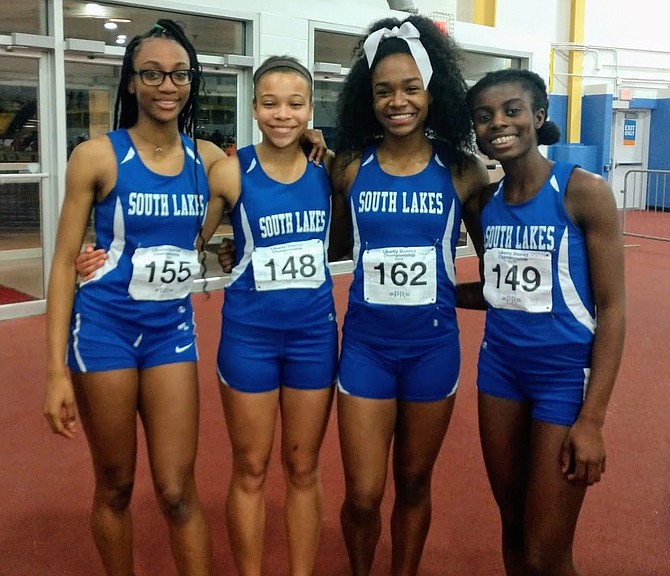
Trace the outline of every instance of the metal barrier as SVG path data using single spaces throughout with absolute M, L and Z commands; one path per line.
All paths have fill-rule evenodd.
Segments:
M 670 241 L 670 170 L 647 170 L 636 169 L 625 172 L 624 183 L 622 217 L 623 231 L 625 235 L 659 240 Z

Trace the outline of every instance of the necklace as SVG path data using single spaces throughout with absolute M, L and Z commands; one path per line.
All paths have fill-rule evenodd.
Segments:
M 136 131 L 132 132 L 136 138 L 137 137 L 141 140 L 149 145 L 154 148 L 153 153 L 159 155 L 163 153 L 165 145 L 158 145 L 152 142 L 146 138 L 144 137 Z

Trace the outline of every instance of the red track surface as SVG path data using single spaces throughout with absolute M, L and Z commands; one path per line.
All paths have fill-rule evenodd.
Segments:
M 624 360 L 607 419 L 608 470 L 602 482 L 589 490 L 578 528 L 574 554 L 584 576 L 670 576 L 670 356 L 668 332 L 670 325 L 670 244 L 637 240 L 638 246 L 627 249 L 628 330 Z M 88 513 L 93 486 L 91 468 L 83 433 L 71 442 L 51 435 L 41 414 L 45 355 L 44 316 L 0 322 L 0 363 L 2 367 L 0 417 L 5 432 L 0 436 L 0 483 L 3 495 L 0 516 L 0 576 L 90 576 L 102 573 L 88 528 Z M 494 576 L 502 573 L 497 512 L 486 481 L 477 435 L 475 382 L 477 350 L 483 327 L 481 312 L 459 312 L 462 350 L 461 384 L 455 412 L 435 473 L 433 520 L 420 572 L 424 576 Z M 229 445 L 222 415 L 214 367 L 220 320 L 221 293 L 216 293 L 208 300 L 200 294 L 195 298 L 200 342 L 202 405 L 201 440 L 197 471 L 200 490 L 213 531 L 217 576 L 234 575 L 225 529 L 223 503 L 230 467 Z M 146 463 L 146 452 L 139 453 L 138 476 L 132 505 L 135 517 L 137 576 L 173 576 L 166 531 L 154 500 Z M 325 488 L 324 526 L 316 576 L 346 576 L 347 562 L 338 519 L 343 487 L 334 412 L 322 451 L 322 471 Z M 282 576 L 288 573 L 282 511 L 283 487 L 280 461 L 274 457 L 267 486 L 267 575 Z M 384 506 L 384 526 L 373 575 L 388 574 L 390 543 L 388 524 L 391 485 Z M 340 319 L 345 311 L 348 277 L 336 277 L 336 299 Z M 460 279 L 471 279 L 476 271 L 473 259 L 460 259 L 457 265 Z

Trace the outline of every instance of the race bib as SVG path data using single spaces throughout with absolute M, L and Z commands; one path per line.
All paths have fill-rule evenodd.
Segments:
M 363 269 L 364 295 L 365 301 L 373 304 L 415 306 L 435 303 L 437 288 L 436 274 L 437 258 L 435 246 L 422 247 L 390 247 L 365 250 L 362 257 Z
M 293 289 L 302 288 L 315 289 L 322 285 L 325 281 L 324 244 L 320 239 L 313 239 L 264 247 L 256 247 L 252 253 L 252 262 L 255 286 L 258 291 Z
M 552 312 L 552 283 L 551 252 L 541 251 L 516 250 L 496 248 L 484 252 L 485 283 L 483 292 L 488 303 L 495 308 L 519 310 L 533 313 Z
M 145 300 L 158 301 L 178 299 L 184 298 L 190 294 L 194 280 L 200 273 L 201 264 L 198 260 L 198 254 L 196 250 L 186 250 L 176 246 L 164 245 L 136 249 L 132 257 L 133 272 L 129 287 L 129 295 L 135 300 Z

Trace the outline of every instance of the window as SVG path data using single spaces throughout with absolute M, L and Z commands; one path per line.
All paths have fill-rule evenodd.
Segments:
M 127 6 L 100 3 L 94 4 L 80 0 L 63 0 L 64 37 L 106 42 L 107 45 L 125 46 L 134 36 L 146 32 L 161 18 L 168 18 L 180 23 L 199 54 L 234 54 L 245 55 L 245 22 L 218 18 L 201 16 L 182 12 L 173 12 Z
M 46 0 L 23 0 L 17 1 L 3 0 L 0 4 L 0 34 L 23 33 L 43 35 L 47 35 L 47 4 Z

